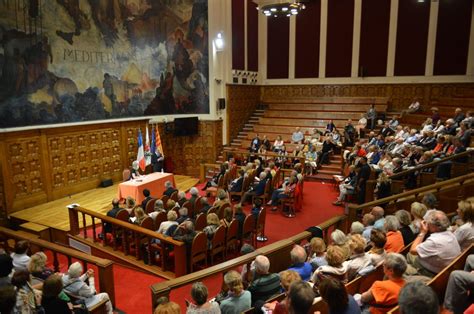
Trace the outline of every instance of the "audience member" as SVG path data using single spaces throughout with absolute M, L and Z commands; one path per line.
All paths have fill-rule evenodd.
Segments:
M 472 224 L 474 217 L 474 203 L 466 201 L 459 201 L 458 204 L 457 214 L 462 221 L 464 223 L 453 232 L 462 250 L 464 250 L 471 245 L 474 241 L 474 228 Z
M 170 210 L 167 214 L 167 221 L 161 222 L 161 223 L 157 231 L 157 233 L 159 233 L 165 235 L 171 235 L 174 231 L 170 233 L 168 230 L 173 226 L 178 226 L 177 218 L 177 214 L 174 210 Z
M 401 314 L 417 314 L 421 313 L 428 314 L 439 314 L 440 311 L 439 306 L 438 298 L 436 294 L 431 287 L 420 281 L 413 281 L 405 284 L 401 290 L 398 298 L 399 310 Z
M 411 205 L 411 209 L 410 211 L 414 218 L 411 224 L 410 223 L 410 227 L 414 235 L 418 234 L 420 230 L 421 222 L 423 221 L 425 214 L 426 216 L 427 209 L 426 205 L 418 202 L 413 202 Z
M 384 214 L 384 210 L 383 208 L 379 206 L 376 206 L 372 208 L 371 213 L 373 215 L 375 220 L 374 224 L 374 228 L 381 230 L 383 230 L 385 222 Z
M 163 195 L 167 195 L 169 198 L 175 192 L 179 191 L 173 187 L 173 183 L 170 181 L 166 181 L 165 184 L 165 192 L 164 190 Z
M 291 251 L 290 254 L 292 266 L 287 270 L 291 270 L 295 271 L 301 276 L 302 280 L 307 281 L 310 279 L 312 273 L 312 269 L 311 265 L 307 262 L 306 263 L 307 258 L 307 254 L 305 250 L 302 246 L 298 245 L 295 245 Z
M 407 267 L 407 263 L 403 255 L 396 253 L 388 253 L 384 261 L 383 268 L 387 280 L 379 281 L 375 281 L 369 290 L 361 294 L 361 302 L 370 306 L 370 312 L 375 314 L 388 312 L 392 308 L 396 306 L 398 302 L 398 295 L 405 282 L 403 275 Z
M 131 221 L 135 224 L 139 226 L 140 226 L 143 221 L 149 216 L 145 214 L 144 209 L 141 207 L 136 207 L 134 210 L 134 212 L 135 216 L 131 218 Z
M 473 295 L 472 293 L 474 285 L 474 255 L 472 254 L 467 258 L 464 270 L 456 270 L 451 273 L 447 284 L 444 302 L 444 308 L 456 314 L 459 313 L 463 313 L 469 306 L 473 304 Z
M 252 305 L 253 307 L 260 308 L 264 303 L 267 300 L 271 297 L 279 293 L 281 289 L 279 275 L 274 273 L 269 273 L 270 263 L 267 257 L 262 255 L 258 255 L 255 259 L 255 275 L 248 287 L 248 291 L 251 293 Z
M 119 200 L 118 198 L 114 198 L 112 201 L 112 209 L 107 212 L 107 216 L 112 217 L 110 218 L 115 218 L 117 214 L 122 208 L 120 207 Z M 105 234 L 108 233 L 112 233 L 112 225 L 111 223 L 103 222 L 103 232 L 100 236 L 105 237 Z M 144 194 L 146 190 L 144 190 Z
M 220 307 L 222 314 L 239 314 L 247 310 L 251 307 L 251 295 L 249 291 L 245 290 L 243 286 L 242 281 L 240 274 L 235 271 L 231 270 L 224 275 L 224 281 L 229 291 L 228 297 L 220 302 Z
M 356 221 L 352 223 L 350 229 L 350 234 L 353 235 L 357 234 L 362 236 L 362 234 L 364 231 L 364 226 L 361 222 L 357 221 Z
M 11 285 L 11 278 L 13 267 L 13 259 L 9 256 L 6 254 L 0 254 L 0 288 Z
M 288 296 L 288 314 L 295 314 L 308 313 L 313 303 L 315 295 L 312 288 L 307 282 L 303 281 L 296 281 L 291 284 Z
M 162 212 L 166 212 L 165 208 L 164 207 L 163 201 L 161 199 L 157 199 L 154 206 L 154 211 L 148 214 L 155 222 L 157 215 Z
M 344 260 L 346 260 L 350 257 L 351 253 L 351 248 L 350 250 L 348 238 L 341 230 L 337 229 L 331 233 L 331 236 L 332 244 L 337 246 L 341 248 L 344 256 Z
M 209 250 L 211 247 L 211 242 L 214 235 L 220 225 L 219 217 L 215 213 L 211 213 L 207 215 L 207 225 L 208 226 L 204 227 L 203 231 L 206 235 L 208 240 L 208 244 Z
M 91 269 L 87 270 L 83 275 L 83 269 L 82 264 L 78 262 L 73 262 L 69 267 L 67 274 L 63 275 L 62 280 L 64 288 L 62 289 L 69 295 L 77 296 L 84 299 L 86 307 L 89 309 L 101 301 L 106 300 L 105 304 L 107 313 L 113 313 L 113 309 L 109 297 L 107 293 L 97 293 L 95 288 L 94 271 Z M 88 284 L 85 282 L 88 281 Z
M 196 198 L 197 200 L 199 196 L 199 192 L 197 188 L 196 187 L 192 187 L 189 192 L 191 196 L 189 200 L 189 201 L 192 205 L 193 207 L 195 204 Z
M 411 228 L 412 220 L 411 221 L 411 216 L 409 212 L 405 210 L 399 210 L 395 212 L 395 217 L 398 219 L 400 226 L 399 230 L 402 235 L 403 239 L 403 243 L 405 247 L 407 245 L 409 244 L 414 240 L 416 236 L 413 232 Z
M 308 257 L 308 261 L 311 265 L 312 267 L 312 271 L 314 271 L 321 266 L 327 265 L 326 254 L 326 246 L 323 239 L 322 239 L 318 237 L 313 237 L 310 242 L 310 253 Z
M 63 288 L 63 284 L 60 274 L 52 274 L 45 280 L 43 285 L 42 294 L 41 304 L 46 314 L 47 313 L 71 314 L 71 310 L 72 304 L 67 304 L 69 303 L 58 296 L 61 294 Z
M 450 223 L 445 213 L 441 211 L 435 210 L 427 214 L 425 221 L 421 221 L 420 232 L 410 248 L 410 253 L 407 257 L 410 264 L 417 270 L 419 274 L 431 277 L 438 273 L 460 254 L 461 250 L 456 238 L 453 233 L 447 230 Z M 423 240 L 429 231 L 430 236 Z
M 175 302 L 171 302 L 166 299 L 166 301 L 160 303 L 155 309 L 153 313 L 156 314 L 180 314 L 181 312 L 180 306 L 176 303 Z
M 334 314 L 356 314 L 361 313 L 359 306 L 355 300 L 352 295 L 348 294 L 345 285 L 341 281 L 330 278 L 325 278 L 319 286 L 319 291 L 322 298 L 328 305 L 329 313 Z
M 129 215 L 132 214 L 134 207 L 135 209 L 136 203 L 136 202 L 134 198 L 130 196 L 127 196 L 126 201 L 125 199 L 125 204 L 126 208 L 125 208 L 129 214 Z
M 301 144 L 304 138 L 304 134 L 301 131 L 299 127 L 296 127 L 295 132 L 293 132 L 291 139 L 293 143 L 300 144 Z
M 389 215 L 385 217 L 384 229 L 386 232 L 386 238 L 387 240 L 385 246 L 385 251 L 388 253 L 398 253 L 403 249 L 404 245 L 403 236 L 399 230 L 400 226 L 398 219 L 393 215 Z
M 49 276 L 53 274 L 54 272 L 53 270 L 47 267 L 46 268 L 47 257 L 45 253 L 40 251 L 32 255 L 30 261 L 28 265 L 28 272 L 29 270 L 31 276 L 36 278 L 42 281 L 46 280 Z
M 344 262 L 344 258 L 345 256 L 343 251 L 339 246 L 330 245 L 327 250 L 326 259 L 328 264 L 319 267 L 312 275 L 311 280 L 314 283 L 315 291 L 323 279 L 328 278 L 333 278 L 340 281 L 344 283 L 348 282 L 347 266 Z
M 355 278 L 358 274 L 363 273 L 364 269 L 372 265 L 372 263 L 369 255 L 365 253 L 366 241 L 360 234 L 350 235 L 349 246 L 351 250 L 351 255 L 349 259 L 346 263 L 345 266 L 347 270 L 347 276 L 349 281 Z
M 386 253 L 384 248 L 386 243 L 386 236 L 384 232 L 378 229 L 372 229 L 370 239 L 370 243 L 372 246 L 368 252 L 370 258 L 374 266 L 377 266 L 385 259 Z
M 206 286 L 201 282 L 196 282 L 192 285 L 191 292 L 191 296 L 194 302 L 189 304 L 186 313 L 191 314 L 217 314 L 221 313 L 219 305 L 217 302 L 213 301 L 207 302 L 208 294 L 208 290 Z
M 26 270 L 30 261 L 30 257 L 27 254 L 27 253 L 29 249 L 29 242 L 24 240 L 20 240 L 15 243 L 14 249 L 14 253 L 10 254 L 13 260 L 13 265 L 15 270 Z
M 9 285 L 5 286 L 0 286 L 0 313 L 13 313 L 13 310 L 16 304 L 16 290 L 13 285 Z
M 367 241 L 368 242 L 370 241 L 371 233 L 372 229 L 374 228 L 375 218 L 371 213 L 367 213 L 366 215 L 365 213 L 362 219 L 362 222 L 364 226 L 364 229 L 362 234 Z
M 360 158 L 359 163 L 359 169 L 357 177 L 356 188 L 358 202 L 359 204 L 363 204 L 365 200 L 366 186 L 366 184 L 370 177 L 371 169 L 369 165 L 367 163 L 367 157 L 364 156 Z
M 144 189 L 143 192 L 143 196 L 145 196 L 144 200 L 141 203 L 141 207 L 144 209 L 146 209 L 146 206 L 149 201 L 153 199 L 152 198 L 150 195 L 150 191 L 148 189 Z
M 294 282 L 301 281 L 301 278 L 297 272 L 289 270 L 284 271 L 280 272 L 280 283 L 283 290 L 285 294 L 285 298 L 280 302 L 276 301 L 271 303 L 267 303 L 264 305 L 266 309 L 271 310 L 273 314 L 288 314 L 288 294 L 290 286 Z
M 20 268 L 15 270 L 11 280 L 11 284 L 16 287 L 16 303 L 14 308 L 13 313 L 35 313 L 37 308 L 41 302 L 41 292 L 33 288 L 30 281 L 30 275 L 28 271 L 24 268 Z

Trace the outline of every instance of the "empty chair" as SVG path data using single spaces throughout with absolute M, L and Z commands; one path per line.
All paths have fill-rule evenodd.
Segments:
M 240 246 L 242 246 L 245 241 L 248 241 L 253 242 L 253 235 L 255 231 L 255 217 L 252 215 L 247 215 L 244 221 L 242 232 L 242 237 L 240 240 Z
M 206 227 L 207 223 L 207 215 L 202 213 L 196 217 L 195 225 L 195 229 L 196 231 L 200 231 L 204 229 Z
M 152 199 L 148 201 L 146 205 L 145 212 L 148 214 L 154 211 L 154 207 L 157 200 L 156 199 Z
M 226 257 L 230 251 L 235 251 L 238 247 L 238 236 L 239 224 L 238 220 L 235 219 L 234 218 L 227 229 L 226 236 Z

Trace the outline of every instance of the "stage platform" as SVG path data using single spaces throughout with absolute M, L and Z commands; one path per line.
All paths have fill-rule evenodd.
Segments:
M 26 209 L 10 214 L 11 221 L 19 226 L 23 230 L 37 234 L 46 240 L 57 242 L 66 243 L 66 233 L 70 230 L 69 223 L 69 217 L 67 207 L 70 204 L 76 203 L 87 209 L 106 214 L 107 211 L 112 208 L 111 202 L 113 198 L 117 196 L 119 182 L 112 186 L 104 188 L 98 188 L 86 191 Z M 187 191 L 192 187 L 198 183 L 199 179 L 187 176 L 179 175 L 174 175 L 176 185 L 178 190 L 183 191 Z M 85 224 L 90 225 L 91 221 L 88 220 Z

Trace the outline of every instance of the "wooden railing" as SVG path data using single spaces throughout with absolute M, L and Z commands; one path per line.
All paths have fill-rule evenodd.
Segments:
M 392 212 L 398 209 L 409 209 L 409 206 L 413 201 L 418 200 L 427 193 L 433 193 L 439 195 L 444 192 L 455 192 L 451 199 L 442 206 L 439 206 L 439 209 L 448 212 L 456 209 L 457 204 L 457 200 L 470 196 L 474 194 L 474 173 L 470 173 L 465 175 L 444 181 L 427 186 L 405 192 L 388 197 L 365 203 L 360 205 L 356 204 L 348 204 L 348 223 L 350 224 L 357 220 L 357 214 L 376 206 L 386 205 L 384 207 L 388 213 Z M 440 205 L 443 201 L 443 199 L 439 199 Z
M 248 159 L 248 157 L 252 156 L 257 157 L 261 157 L 264 162 L 268 160 L 270 160 L 278 158 L 290 159 L 291 160 L 298 159 L 301 164 L 304 165 L 306 158 L 304 157 L 299 157 L 288 155 L 278 155 L 280 154 L 274 152 L 260 153 L 252 153 L 242 148 L 237 148 L 225 147 L 223 151 L 224 156 L 224 160 L 228 160 L 229 158 L 229 154 L 231 154 L 235 159 L 235 155 L 236 156 L 244 157 L 241 159 Z
M 24 240 L 28 241 L 30 245 L 30 250 L 34 253 L 38 251 L 51 251 L 53 258 L 52 264 L 55 272 L 60 272 L 59 265 L 60 265 L 59 256 L 64 256 L 67 260 L 68 267 L 73 262 L 77 260 L 83 264 L 83 268 L 87 269 L 89 264 L 96 266 L 98 270 L 97 273 L 99 280 L 99 291 L 107 293 L 113 305 L 115 305 L 115 293 L 113 269 L 113 265 L 112 261 L 80 252 L 76 250 L 33 237 L 25 233 L 11 230 L 0 226 L 0 241 L 7 252 L 9 252 L 13 249 L 9 246 L 9 240 L 19 241 Z
M 169 298 L 171 291 L 190 284 L 218 274 L 222 274 L 239 266 L 251 263 L 257 255 L 264 255 L 268 257 L 270 261 L 270 272 L 278 272 L 288 268 L 291 264 L 290 257 L 290 252 L 295 244 L 299 244 L 303 241 L 308 240 L 311 236 L 310 232 L 304 231 L 290 238 L 278 241 L 272 244 L 262 247 L 251 253 L 238 257 L 191 274 L 174 279 L 151 285 L 151 293 L 153 308 L 155 308 L 157 298 L 164 296 Z M 330 231 L 337 228 L 342 229 L 346 219 L 346 215 L 341 215 L 330 219 L 319 225 L 327 241 Z
M 442 163 L 450 160 L 455 162 L 457 160 L 463 158 L 469 158 L 473 156 L 474 154 L 474 150 L 470 150 L 462 153 L 453 155 L 425 164 L 419 165 L 411 169 L 405 170 L 399 173 L 389 176 L 390 179 L 401 179 L 418 171 L 421 171 L 425 169 L 433 168 L 432 172 L 436 173 L 436 169 L 438 165 Z
M 184 243 L 151 230 L 114 218 L 77 206 L 68 207 L 69 213 L 70 229 L 70 233 L 76 236 L 80 236 L 85 239 L 91 238 L 94 243 L 99 241 L 97 227 L 105 222 L 112 225 L 113 232 L 112 241 L 112 246 L 114 250 L 120 249 L 125 255 L 129 255 L 131 246 L 135 246 L 135 256 L 137 260 L 144 260 L 140 248 L 143 239 L 147 244 L 148 261 L 152 262 L 154 259 L 152 255 L 152 239 L 159 239 L 163 245 L 168 245 L 173 247 L 174 257 L 174 276 L 165 273 L 167 267 L 165 257 L 161 256 L 163 261 L 161 269 L 163 270 L 163 276 L 171 278 L 181 276 L 187 274 L 186 251 L 186 247 Z M 80 228 L 79 221 L 79 215 L 81 215 L 82 221 L 82 226 L 86 226 L 86 221 L 89 216 L 92 221 L 92 237 L 89 236 L 87 228 Z M 120 237 L 122 243 L 119 247 L 117 238 Z M 107 241 L 103 240 L 102 245 L 108 245 Z

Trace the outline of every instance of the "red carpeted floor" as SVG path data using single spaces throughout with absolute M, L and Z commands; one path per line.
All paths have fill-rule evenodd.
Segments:
M 305 182 L 304 188 L 303 209 L 297 213 L 295 218 L 286 218 L 279 212 L 272 212 L 268 206 L 265 235 L 268 237 L 268 241 L 261 245 L 269 244 L 286 238 L 294 235 L 304 230 L 310 226 L 316 225 L 332 217 L 343 213 L 343 208 L 331 205 L 338 193 L 331 184 L 316 182 Z M 127 313 L 151 313 L 151 307 L 150 286 L 166 279 L 134 270 L 115 264 L 114 267 L 114 277 L 116 301 L 117 308 Z M 181 305 L 183 310 L 185 307 L 185 299 L 191 300 L 190 293 L 190 285 L 172 292 L 171 299 Z M 210 296 L 216 295 L 219 292 L 222 280 L 221 275 L 217 275 L 203 281 L 208 287 Z M 61 261 L 61 270 L 65 271 L 67 261 Z M 250 211 L 251 205 L 246 205 L 243 210 L 248 214 Z M 198 188 L 203 187 L 200 184 Z

